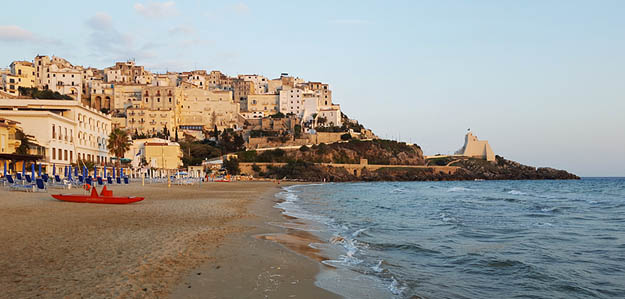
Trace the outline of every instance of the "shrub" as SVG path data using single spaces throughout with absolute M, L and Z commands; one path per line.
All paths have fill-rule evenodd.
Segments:
M 252 170 L 255 172 L 260 172 L 261 170 L 261 169 L 258 165 L 254 164 L 252 166 Z
M 233 175 L 237 175 L 240 174 L 239 161 L 237 158 L 232 158 L 228 159 L 225 159 L 223 162 L 223 166 L 229 174 Z
M 302 152 L 308 152 L 310 149 L 305 145 L 303 145 L 298 149 Z
M 347 141 L 348 140 L 352 139 L 352 137 L 350 133 L 346 133 L 342 135 L 341 136 L 341 140 Z

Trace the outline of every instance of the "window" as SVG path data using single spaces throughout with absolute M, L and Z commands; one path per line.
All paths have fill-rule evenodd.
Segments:
M 55 129 L 55 125 L 53 123 L 52 128 L 52 139 L 55 139 L 56 137 Z
M 64 150 L 64 160 L 68 160 L 68 150 Z
M 68 133 L 67 135 L 68 132 L 66 127 L 64 130 L 65 131 L 64 140 L 67 141 L 68 141 Z
M 74 161 L 73 160 L 73 151 L 70 150 L 70 162 Z
M 169 103 L 173 102 L 172 101 L 172 98 L 170 96 L 169 98 Z
M 70 142 L 71 142 L 75 141 L 73 139 L 73 129 L 70 129 Z
M 56 152 L 55 148 L 52 148 L 52 159 L 56 159 Z
M 62 149 L 59 148 L 58 151 L 58 159 L 61 160 L 62 160 Z

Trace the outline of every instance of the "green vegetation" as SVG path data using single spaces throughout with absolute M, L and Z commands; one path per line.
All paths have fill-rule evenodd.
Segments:
M 41 91 L 36 88 L 31 88 L 19 87 L 18 90 L 20 95 L 23 96 L 31 97 L 37 99 L 57 99 L 70 100 L 74 100 L 73 98 L 67 95 L 63 95 L 57 92 L 53 92 L 53 91 L 47 89 L 45 90 L 41 90 Z
M 132 143 L 127 132 L 116 127 L 109 135 L 108 147 L 109 151 L 113 153 L 117 158 L 123 158 L 126 151 L 128 151 Z
M 301 137 L 302 133 L 302 129 L 301 124 L 300 126 L 299 124 L 294 126 L 294 138 L 296 138 L 296 139 Z
M 223 164 L 223 166 L 229 174 L 233 175 L 237 175 L 240 174 L 239 161 L 237 158 L 232 158 L 228 159 L 224 159 Z
M 21 142 L 20 146 L 16 148 L 15 153 L 16 154 L 24 155 L 29 154 L 30 142 L 29 138 L 28 137 L 21 129 L 17 129 L 15 134 L 15 138 Z
M 251 130 L 250 133 L 250 137 L 254 138 L 261 137 L 275 137 L 279 136 L 279 133 L 276 131 L 258 130 Z
M 201 141 L 190 141 L 187 140 L 179 142 L 183 153 L 182 161 L 184 166 L 188 166 L 191 165 L 196 166 L 201 164 L 203 160 L 218 157 L 221 155 L 221 149 L 217 147 L 215 143 L 211 141 L 207 140 Z
M 278 113 L 268 116 L 271 118 L 284 118 L 286 117 L 285 114 L 284 114 L 281 112 L 276 112 Z

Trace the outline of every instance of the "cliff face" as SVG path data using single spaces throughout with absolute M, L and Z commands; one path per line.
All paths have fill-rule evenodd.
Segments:
M 520 164 L 516 162 L 507 160 L 502 157 L 497 156 L 495 162 L 473 159 L 460 160 L 451 165 L 461 167 L 454 173 L 436 173 L 432 169 L 424 168 L 383 168 L 373 171 L 363 169 L 361 175 L 357 176 L 341 167 L 330 167 L 303 161 L 292 161 L 282 167 L 273 167 L 263 174 L 266 177 L 281 179 L 294 179 L 306 181 L 333 181 L 337 182 L 354 181 L 430 181 L 453 180 L 473 180 L 477 179 L 492 180 L 557 179 L 579 179 L 579 177 L 566 171 L 549 168 L 537 168 Z
M 367 159 L 369 164 L 394 165 L 424 165 L 424 158 L 421 148 L 415 145 L 409 145 L 404 143 L 386 140 L 360 141 L 355 140 L 349 142 L 335 143 L 327 145 L 323 144 L 317 145 L 305 151 L 300 150 L 292 153 L 290 157 L 295 160 L 301 160 L 321 163 L 359 164 L 361 159 Z
M 393 141 L 383 140 L 362 141 L 354 140 L 353 141 L 328 144 L 321 144 L 312 146 L 311 148 L 303 147 L 298 150 L 282 151 L 284 150 L 270 150 L 259 152 L 249 151 L 238 154 L 240 162 L 280 162 L 285 163 L 291 161 L 303 161 L 315 163 L 360 164 L 360 159 L 367 159 L 369 164 L 394 165 L 424 165 L 424 158 L 421 148 L 417 146 Z

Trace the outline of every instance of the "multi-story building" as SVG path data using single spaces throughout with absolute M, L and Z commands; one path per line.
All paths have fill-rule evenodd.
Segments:
M 242 79 L 235 78 L 232 81 L 233 98 L 235 102 L 240 103 L 246 100 L 247 100 L 247 96 L 251 94 L 254 94 L 254 83 L 250 81 L 246 81 Z
M 114 106 L 114 84 L 104 82 L 101 80 L 94 79 L 89 82 L 90 86 L 88 88 L 90 91 L 90 102 L 89 106 L 98 110 L 105 109 L 111 110 Z
M 268 84 L 269 80 L 265 77 L 260 75 L 253 74 L 255 75 L 238 75 L 238 79 L 240 79 L 244 81 L 248 81 L 253 83 L 252 86 L 253 88 L 252 93 L 255 94 L 264 94 L 268 93 Z
M 233 80 L 219 71 L 213 70 L 207 76 L 206 80 L 207 88 L 211 90 L 215 89 L 220 90 L 233 90 Z
M 302 119 L 302 122 L 309 124 L 311 126 L 320 124 L 315 122 L 319 117 L 324 121 L 320 125 L 328 125 L 341 126 L 342 122 L 340 106 L 332 104 L 331 97 L 331 92 L 328 88 L 327 84 L 315 83 L 308 83 L 304 84 L 299 84 L 298 87 L 292 88 L 286 87 L 280 91 L 280 112 L 287 114 L 293 114 Z M 307 87 L 317 88 L 313 90 Z
M 56 64 L 51 64 L 47 69 L 47 74 L 44 82 L 45 84 L 44 88 L 70 96 L 76 100 L 81 102 L 82 96 L 82 69 L 77 67 L 60 67 Z
M 2 83 L 4 91 L 10 94 L 15 95 L 19 95 L 19 87 L 30 88 L 35 87 L 36 77 L 35 69 L 31 62 L 23 61 L 14 61 L 10 66 L 9 72 L 2 75 Z
M 65 68 L 73 68 L 73 65 L 66 60 L 62 58 L 54 56 L 51 57 L 38 55 L 34 60 L 34 64 L 36 76 L 36 86 L 40 89 L 46 89 L 48 85 L 48 79 L 49 67 L 54 64 L 60 69 Z
M 247 99 L 241 102 L 241 112 L 263 112 L 264 116 L 276 114 L 279 110 L 279 104 L 280 102 L 279 95 L 275 94 L 252 94 L 248 95 Z
M 168 170 L 177 169 L 183 165 L 181 159 L 183 155 L 178 143 L 163 139 L 158 138 L 135 139 L 129 150 L 125 155 L 125 158 L 132 160 L 133 167 L 138 168 L 142 166 L 158 169 L 166 169 Z M 146 165 L 141 165 L 143 161 Z
M 181 89 L 175 87 L 165 86 L 143 86 L 141 93 L 142 95 L 140 103 L 133 103 L 132 108 L 125 109 L 127 118 L 126 127 L 131 133 L 155 134 L 166 129 L 172 137 L 176 127 L 175 116 L 178 99 L 181 97 Z
M 0 116 L 19 122 L 25 134 L 32 135 L 38 144 L 43 147 L 44 164 L 53 164 L 68 165 L 79 160 L 86 160 L 101 163 L 110 161 L 107 147 L 108 139 L 111 129 L 111 117 L 96 110 L 82 105 L 79 101 L 54 100 L 6 99 L 0 99 Z
M 303 99 L 304 90 L 300 88 L 288 88 L 288 87 L 279 91 L 279 111 L 285 114 L 294 114 L 298 116 L 302 116 L 304 110 L 304 106 Z
M 21 141 L 16 139 L 16 132 L 18 128 L 17 126 L 19 122 L 7 119 L 0 117 L 0 153 L 9 154 L 15 153 L 16 149 L 21 145 Z
M 125 109 L 129 107 L 133 107 L 138 108 L 142 106 L 142 92 L 147 85 L 135 84 L 113 84 L 113 104 L 111 109 L 120 111 Z
M 125 128 L 131 133 L 145 134 L 149 136 L 167 131 L 170 136 L 174 136 L 176 127 L 175 118 L 175 110 L 156 110 L 144 108 L 133 108 L 135 107 L 126 109 L 126 119 Z
M 110 83 L 124 83 L 145 84 L 149 84 L 151 81 L 151 73 L 145 70 L 143 66 L 136 65 L 134 61 L 128 61 L 124 62 L 117 62 L 114 66 L 104 69 L 105 82 Z
M 225 128 L 236 128 L 239 109 L 239 104 L 234 102 L 231 91 L 212 90 L 207 90 L 196 88 L 189 84 L 181 84 L 182 96 L 178 104 L 177 123 L 179 128 L 183 130 L 211 129 L 215 126 L 221 130 Z

